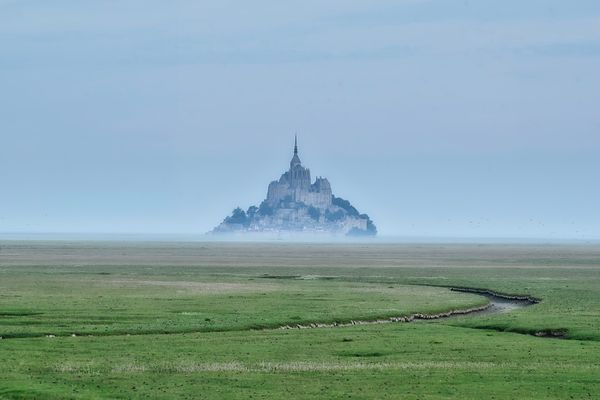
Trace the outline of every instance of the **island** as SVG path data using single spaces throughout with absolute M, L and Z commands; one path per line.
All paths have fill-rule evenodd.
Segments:
M 347 200 L 333 195 L 331 185 L 327 178 L 319 177 L 312 183 L 310 170 L 302 165 L 298 152 L 297 136 L 294 142 L 294 151 L 289 170 L 282 174 L 279 180 L 273 181 L 269 184 L 266 199 L 258 206 L 251 206 L 246 210 L 239 207 L 234 209 L 231 215 L 226 217 L 211 233 L 216 234 L 239 233 L 298 233 L 323 234 L 341 236 L 374 236 L 378 233 L 376 226 L 367 214 L 362 214 Z

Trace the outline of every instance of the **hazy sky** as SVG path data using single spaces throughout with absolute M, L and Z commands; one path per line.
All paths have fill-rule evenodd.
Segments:
M 29 0 L 0 0 L 0 232 L 96 232 L 205 233 L 235 207 L 261 203 L 269 182 L 279 177 L 291 159 L 294 133 L 299 134 L 300 156 L 313 175 L 328 176 L 335 194 L 348 199 L 374 219 L 382 235 L 491 237 L 600 238 L 600 2 L 596 0 L 493 0 L 287 1 Z

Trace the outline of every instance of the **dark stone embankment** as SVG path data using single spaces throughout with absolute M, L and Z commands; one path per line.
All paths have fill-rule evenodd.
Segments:
M 458 287 L 454 286 L 449 288 L 452 291 L 472 293 L 484 295 L 499 299 L 524 302 L 529 303 L 530 305 L 539 303 L 541 300 L 532 296 L 526 295 L 514 295 L 506 294 L 494 291 L 488 289 L 484 289 L 464 287 Z

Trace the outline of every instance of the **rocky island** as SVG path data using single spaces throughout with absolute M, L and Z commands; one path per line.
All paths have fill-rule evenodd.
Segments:
M 268 185 L 267 198 L 258 206 L 251 206 L 245 211 L 238 207 L 213 230 L 213 234 L 234 233 L 296 233 L 325 234 L 355 236 L 374 236 L 377 232 L 376 226 L 367 214 L 362 214 L 348 201 L 333 195 L 330 183 L 326 178 L 318 177 L 312 183 L 310 169 L 303 167 L 298 154 L 297 137 L 294 144 L 294 151 L 289 170 L 282 174 L 279 180 L 273 181 Z

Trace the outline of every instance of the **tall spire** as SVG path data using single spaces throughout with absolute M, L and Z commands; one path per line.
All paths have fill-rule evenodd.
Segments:
M 298 153 L 297 140 L 297 133 L 295 136 L 294 154 L 295 155 L 299 154 Z
M 290 163 L 290 167 L 293 168 L 294 166 L 301 165 L 301 163 L 300 159 L 298 155 L 297 136 L 298 135 L 295 135 L 294 148 L 294 154 Z

